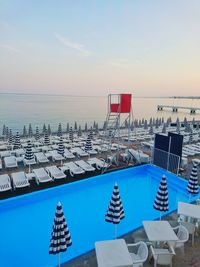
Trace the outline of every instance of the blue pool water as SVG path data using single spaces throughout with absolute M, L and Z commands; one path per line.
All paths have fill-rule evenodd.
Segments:
M 11 199 L 1 201 L 0 210 L 0 229 L 1 233 L 0 252 L 0 266 L 5 267 L 17 266 L 24 267 L 43 267 L 56 266 L 57 262 L 57 256 L 49 255 L 48 250 L 54 216 L 57 202 L 61 201 L 73 243 L 71 247 L 66 252 L 61 254 L 61 262 L 65 262 L 82 254 L 93 249 L 95 241 L 110 239 L 114 238 L 114 225 L 106 223 L 104 219 L 111 196 L 115 181 L 118 183 L 124 209 L 125 213 L 125 218 L 118 227 L 118 236 L 125 234 L 141 226 L 143 220 L 149 220 L 159 218 L 159 212 L 153 209 L 153 203 L 162 174 L 166 174 L 169 191 L 169 204 L 170 212 L 177 209 L 177 201 L 188 201 L 188 195 L 186 189 L 187 183 L 182 179 L 161 169 L 151 165 L 146 165 L 138 167 L 131 168 L 98 176 L 88 179 L 29 194 Z

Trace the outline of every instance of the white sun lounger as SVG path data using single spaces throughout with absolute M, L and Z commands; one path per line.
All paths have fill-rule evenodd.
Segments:
M 2 192 L 12 190 L 10 177 L 9 176 L 8 174 L 2 174 L 4 175 L 0 175 L 0 192 Z
M 129 149 L 128 151 L 131 156 L 132 157 L 136 159 L 139 163 L 148 163 L 150 162 L 150 158 L 149 155 L 145 154 L 141 151 L 139 151 L 141 150 L 137 151 L 133 149 Z
M 75 161 L 75 165 L 76 164 L 84 170 L 84 171 L 89 172 L 95 171 L 95 168 L 83 160 L 77 160 L 79 161 Z
M 19 157 L 25 154 L 25 150 L 22 148 L 14 150 L 16 156 Z
M 87 162 L 91 165 L 95 165 L 98 170 L 99 170 L 103 168 L 107 168 L 111 165 L 108 163 L 106 163 L 104 159 L 99 159 L 95 157 L 94 158 L 90 158 Z
M 25 166 L 28 165 L 32 165 L 36 164 L 35 158 L 34 158 L 30 160 L 28 160 L 24 158 L 23 161 L 23 162 Z
M 39 169 L 34 169 L 33 172 L 35 175 L 35 177 L 37 184 L 49 182 L 54 180 L 47 174 L 47 173 L 44 168 L 37 168 Z
M 51 151 L 50 152 L 52 156 L 52 160 L 55 161 L 60 161 L 65 159 L 62 155 L 58 154 L 59 153 L 55 150 Z
M 48 158 L 43 154 L 45 153 L 39 152 L 37 153 L 35 153 L 36 161 L 39 163 L 48 163 L 49 162 Z
M 5 150 L 7 151 L 1 151 L 0 154 L 1 158 L 7 157 L 11 156 L 11 151 L 9 150 Z
M 54 166 L 48 166 L 50 167 L 46 167 L 46 170 L 47 172 L 50 176 L 51 177 L 56 180 L 57 179 L 61 179 L 66 178 L 66 176 L 63 171 L 61 171 L 58 167 Z
M 73 147 L 75 148 L 71 149 L 71 152 L 77 154 L 77 156 L 84 157 L 89 156 L 89 154 L 81 149 L 80 147 Z
M 11 156 L 9 157 L 4 157 L 4 161 L 6 169 L 7 168 L 14 168 L 18 167 L 16 157 L 15 156 Z
M 17 188 L 21 188 L 25 187 L 30 186 L 30 184 L 27 177 L 26 176 L 24 172 L 15 172 L 17 173 L 12 173 L 11 176 L 13 182 L 13 186 L 15 190 Z
M 68 167 L 70 174 L 73 178 L 74 175 L 82 174 L 86 173 L 85 172 L 83 169 L 78 166 L 73 162 L 67 162 L 69 163 L 65 163 L 64 166 Z
M 64 155 L 66 159 L 72 159 L 76 157 L 67 149 L 63 150 L 65 151 Z

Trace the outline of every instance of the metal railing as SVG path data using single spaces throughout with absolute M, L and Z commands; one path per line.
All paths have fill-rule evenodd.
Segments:
M 176 174 L 178 174 L 180 163 L 180 156 L 174 154 L 157 148 L 155 148 L 153 149 L 152 162 L 153 164 L 167 170 Z

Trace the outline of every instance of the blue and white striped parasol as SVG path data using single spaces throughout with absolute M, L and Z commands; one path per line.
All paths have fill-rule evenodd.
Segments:
M 62 156 L 64 156 L 64 154 L 65 150 L 64 152 L 65 148 L 63 143 L 63 139 L 61 135 L 60 138 L 58 145 L 57 153 L 61 155 Z M 62 164 L 62 159 L 61 161 L 61 166 Z
M 17 131 L 15 138 L 13 149 L 17 149 L 21 148 L 21 143 L 19 134 Z
M 31 160 L 35 159 L 34 158 L 34 155 L 32 151 L 32 145 L 30 140 L 28 140 L 28 144 L 26 150 L 25 157 L 24 157 L 27 162 L 29 166 L 29 174 L 30 172 L 30 164 Z
M 90 134 L 89 134 L 86 141 L 84 151 L 85 149 L 85 152 L 91 151 L 92 149 L 92 145 L 91 138 Z
M 36 129 L 35 139 L 38 141 L 40 138 L 39 128 L 37 126 Z
M 47 131 L 45 131 L 44 138 L 44 143 L 47 147 L 48 146 L 50 145 L 50 141 Z
M 161 218 L 161 212 L 164 212 L 169 210 L 168 201 L 168 188 L 166 179 L 165 175 L 163 175 L 159 186 L 155 200 L 153 205 L 154 209 L 159 210 L 160 212 L 160 220 Z
M 70 234 L 64 215 L 62 208 L 62 206 L 60 202 L 58 202 L 55 215 L 53 228 L 52 231 L 50 245 L 49 250 L 49 254 L 58 254 L 58 266 L 60 267 L 60 253 L 66 251 L 68 247 L 72 245 L 72 242 Z
M 73 135 L 73 131 L 72 127 L 70 127 L 69 132 L 69 138 L 72 143 L 74 138 Z
M 194 161 L 193 160 L 193 165 L 190 176 L 187 187 L 188 193 L 191 195 L 197 195 L 199 192 L 198 178 L 197 171 L 197 166 L 198 164 Z
M 62 136 L 62 127 L 61 123 L 60 124 L 59 122 L 57 135 L 58 137 Z
M 114 188 L 111 199 L 107 212 L 105 216 L 105 221 L 108 222 L 112 223 L 116 225 L 120 223 L 121 220 L 125 218 L 124 210 L 122 204 L 122 202 L 120 196 L 119 189 L 117 183 L 115 183 Z M 115 239 L 117 236 L 117 227 L 115 227 Z

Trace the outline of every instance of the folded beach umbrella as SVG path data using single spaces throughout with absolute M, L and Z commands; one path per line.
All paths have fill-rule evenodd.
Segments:
M 69 133 L 69 123 L 67 123 L 66 129 L 66 133 Z
M 117 236 L 117 224 L 119 224 L 121 220 L 125 218 L 124 210 L 122 204 L 122 202 L 120 196 L 119 189 L 117 183 L 115 183 L 114 188 L 111 199 L 107 212 L 105 216 L 105 221 L 111 223 L 113 223 L 115 226 L 115 239 Z
M 40 138 L 39 128 L 37 126 L 36 129 L 35 139 L 38 141 Z
M 44 138 L 44 143 L 47 147 L 48 146 L 50 145 L 50 141 L 47 131 L 45 131 Z
M 49 123 L 48 126 L 47 132 L 50 137 L 51 134 L 51 127 Z
M 90 131 L 90 133 L 89 133 L 91 141 L 93 138 L 93 128 L 91 126 Z
M 165 123 L 163 124 L 162 133 L 166 133 L 166 124 Z
M 54 254 L 54 255 L 58 254 L 58 266 L 60 267 L 60 254 L 61 252 L 65 252 L 69 246 L 70 247 L 72 244 L 72 242 L 70 234 L 64 215 L 62 208 L 62 206 L 60 202 L 58 202 L 55 215 L 53 227 L 51 235 L 50 245 L 49 250 L 49 254 Z
M 13 149 L 17 149 L 21 148 L 21 143 L 19 134 L 17 131 L 15 138 Z
M 152 135 L 154 134 L 153 127 L 153 125 L 150 125 L 149 134 Z
M 12 134 L 12 130 L 10 128 L 9 136 L 9 140 L 8 141 L 9 145 L 12 145 L 14 142 L 14 136 Z
M 59 123 L 58 128 L 57 136 L 60 136 L 58 137 L 62 136 L 62 127 L 61 123 Z
M 190 130 L 189 137 L 189 143 L 190 145 L 193 141 L 193 132 L 194 131 Z
M 90 134 L 89 134 L 86 141 L 85 146 L 85 150 L 84 148 L 85 152 L 87 152 L 92 150 L 92 144 Z
M 31 123 L 29 123 L 29 125 L 28 134 L 29 138 L 33 136 L 33 132 Z
M 63 143 L 63 139 L 61 135 L 60 138 L 58 145 L 57 153 L 63 156 L 65 151 L 64 152 L 65 148 Z M 62 159 L 61 161 L 61 166 L 62 164 Z
M 29 169 L 29 174 L 30 172 L 30 163 L 29 162 L 34 159 L 34 155 L 32 151 L 32 145 L 30 140 L 28 140 L 28 144 L 26 150 L 25 157 L 24 158 L 28 161 Z
M 74 138 L 73 137 L 73 131 L 72 127 L 70 127 L 69 132 L 69 138 L 72 143 L 73 141 Z
M 27 135 L 27 130 L 25 125 L 24 124 L 23 131 L 23 137 L 27 137 L 28 133 Z
M 191 171 L 190 176 L 187 187 L 187 190 L 191 197 L 191 195 L 197 195 L 199 192 L 198 178 L 197 171 L 197 165 L 198 165 L 194 160 L 193 162 L 193 166 Z
M 44 135 L 47 130 L 45 123 L 43 125 L 43 131 L 42 131 L 43 133 Z
M 164 212 L 169 210 L 168 201 L 168 188 L 166 179 L 165 175 L 163 175 L 159 186 L 155 200 L 153 205 L 154 209 L 159 210 L 160 212 L 160 221 L 161 219 L 161 212 Z
M 81 126 L 79 126 L 77 134 L 79 138 L 80 137 L 82 136 L 82 131 Z

